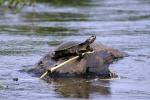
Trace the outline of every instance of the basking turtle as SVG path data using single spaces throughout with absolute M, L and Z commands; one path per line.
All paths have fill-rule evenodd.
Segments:
M 82 59 L 75 60 L 66 64 L 61 67 L 57 69 L 52 73 L 49 73 L 47 79 L 47 80 L 51 79 L 50 77 L 84 77 L 84 75 L 87 76 L 96 77 L 94 76 L 101 78 L 108 78 L 114 76 L 109 69 L 109 65 L 114 62 L 115 62 L 121 58 L 128 56 L 127 54 L 123 52 L 113 48 L 109 47 L 106 46 L 100 43 L 92 43 L 90 46 L 93 48 L 94 52 L 90 54 L 85 55 Z M 49 69 L 54 67 L 54 65 L 57 65 L 62 63 L 71 58 L 72 58 L 72 56 L 64 57 L 57 59 L 53 59 L 53 53 L 51 50 L 50 52 L 40 59 L 39 62 L 34 65 L 32 69 L 31 67 L 27 72 L 39 77 Z
M 96 37 L 97 36 L 93 35 L 87 39 L 83 42 L 82 43 L 76 42 L 68 42 L 61 45 L 54 51 L 55 53 L 53 57 L 55 59 L 56 59 L 67 56 L 74 55 L 79 55 L 81 58 L 82 54 L 83 53 L 88 51 L 92 51 L 94 50 L 90 47 L 90 43 L 91 44 L 95 41 Z

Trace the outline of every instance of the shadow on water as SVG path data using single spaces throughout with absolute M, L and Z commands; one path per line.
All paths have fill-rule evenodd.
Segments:
M 89 95 L 96 93 L 96 94 L 100 94 L 102 96 L 107 96 L 111 94 L 111 91 L 109 86 L 109 84 L 110 86 L 109 81 L 103 81 L 99 82 L 101 81 L 97 82 L 99 81 L 92 82 L 92 81 L 91 79 L 91 83 L 89 79 L 77 78 L 59 78 L 55 79 L 52 79 L 46 82 L 53 84 L 54 85 L 55 91 L 56 93 L 60 94 L 60 99 L 61 97 L 61 96 L 66 97 L 82 98 L 88 98 L 92 97 Z

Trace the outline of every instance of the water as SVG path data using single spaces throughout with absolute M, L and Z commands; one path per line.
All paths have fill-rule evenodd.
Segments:
M 42 2 L 43 1 L 38 0 L 38 4 L 34 5 L 34 7 L 26 7 L 19 12 L 15 14 L 14 10 L 5 9 L 1 7 L 0 10 L 0 82 L 4 85 L 9 87 L 5 89 L 0 89 L 0 100 L 31 100 L 36 99 L 36 100 L 59 99 L 92 99 L 121 100 L 149 100 L 150 96 L 150 69 L 149 71 L 150 63 L 150 27 L 150 0 L 81 0 L 59 0 L 61 1 L 52 0 L 48 2 L 46 0 Z M 101 42 L 109 46 L 119 49 L 119 50 L 127 52 L 130 56 L 123 59 L 111 65 L 110 68 L 118 74 L 122 78 L 118 80 L 102 81 L 95 79 L 91 80 L 81 79 L 62 79 L 52 80 L 51 82 L 47 83 L 35 77 L 30 76 L 26 73 L 20 73 L 18 70 L 24 69 L 26 65 L 27 66 L 37 63 L 40 58 L 44 55 L 51 49 L 62 42 L 74 40 L 82 41 L 92 34 L 97 34 L 97 42 Z M 19 78 L 19 82 L 15 82 L 11 79 L 17 77 Z

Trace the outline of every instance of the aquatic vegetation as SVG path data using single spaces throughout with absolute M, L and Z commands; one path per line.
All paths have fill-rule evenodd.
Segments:
M 44 2 L 50 3 L 54 5 L 59 5 L 57 6 L 62 5 L 63 5 L 67 6 L 65 5 L 70 6 L 82 6 L 80 5 L 84 6 L 82 5 L 88 5 L 88 3 L 86 3 L 91 1 L 89 0 L 0 0 L 0 5 L 6 4 L 8 7 L 12 8 L 16 8 L 20 6 L 21 7 L 27 6 L 31 6 L 33 4 L 37 2 L 40 3 L 44 3 L 42 2 L 46 3 Z
M 0 5 L 5 5 L 9 7 L 10 8 L 17 8 L 20 7 L 18 8 L 22 7 L 21 8 L 27 5 L 29 6 L 33 4 L 35 1 L 36 0 L 0 0 Z

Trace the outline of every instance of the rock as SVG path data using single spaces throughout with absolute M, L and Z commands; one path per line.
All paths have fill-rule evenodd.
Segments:
M 13 78 L 13 81 L 18 81 L 20 79 L 17 78 Z
M 113 76 L 113 77 L 117 77 L 117 75 L 113 73 L 109 70 L 109 65 L 120 58 L 127 56 L 127 54 L 116 49 L 111 48 L 103 45 L 104 44 L 99 44 L 95 43 L 91 45 L 94 50 L 94 53 L 88 54 L 85 55 L 82 59 L 78 59 L 66 64 L 63 66 L 55 70 L 55 72 L 51 73 L 50 72 L 48 76 L 47 74 L 47 78 L 52 77 L 97 77 L 97 76 L 101 78 L 109 78 Z M 53 52 L 51 51 L 43 57 L 37 64 L 35 64 L 33 68 L 28 71 L 28 72 L 33 73 L 37 76 L 39 77 L 40 76 L 48 70 L 48 68 L 51 68 L 67 60 L 72 57 L 66 58 L 61 58 L 57 60 L 55 60 L 52 58 Z

